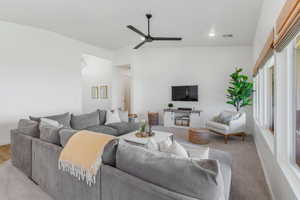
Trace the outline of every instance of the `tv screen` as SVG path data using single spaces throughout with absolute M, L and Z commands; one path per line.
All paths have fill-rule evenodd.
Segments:
M 172 101 L 198 101 L 198 86 L 196 85 L 192 86 L 172 86 Z

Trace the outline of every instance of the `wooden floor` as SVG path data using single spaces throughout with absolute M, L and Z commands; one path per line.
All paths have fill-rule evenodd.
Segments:
M 10 159 L 10 154 L 11 156 L 10 149 L 10 144 L 6 145 L 0 146 L 0 164 L 1 164 L 6 161 Z

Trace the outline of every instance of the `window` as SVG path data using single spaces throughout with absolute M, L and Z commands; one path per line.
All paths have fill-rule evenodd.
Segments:
M 258 76 L 258 107 L 258 121 L 261 127 L 263 127 L 265 126 L 264 115 L 265 114 L 264 109 L 265 108 L 264 103 L 264 73 L 263 74 L 264 69 L 260 69 Z
M 275 98 L 274 94 L 275 90 L 275 74 L 274 70 L 275 70 L 273 58 L 271 58 L 267 64 L 266 69 L 266 90 L 267 88 L 266 94 L 267 92 L 266 99 L 267 112 L 266 115 L 266 125 L 269 130 L 274 134 L 274 120 L 275 102 Z
M 299 167 L 300 165 L 300 35 L 296 38 L 295 49 L 295 77 L 296 75 L 295 82 L 296 85 L 295 90 L 295 108 L 295 113 L 294 111 L 295 117 L 295 150 L 296 162 Z
M 257 75 L 254 80 L 255 84 L 255 93 L 254 100 L 255 104 L 254 106 L 255 118 L 258 122 L 260 126 L 272 133 L 274 134 L 274 130 L 275 122 L 274 124 L 275 116 L 274 118 L 275 108 L 275 98 L 274 94 L 275 90 L 275 75 L 274 56 L 272 56 L 264 65 L 259 71 Z
M 258 121 L 258 84 L 257 77 L 254 77 L 253 84 L 254 82 L 254 88 L 253 101 L 253 105 L 254 119 Z

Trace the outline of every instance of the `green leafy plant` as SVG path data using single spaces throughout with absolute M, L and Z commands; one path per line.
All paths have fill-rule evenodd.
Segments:
M 254 91 L 253 88 L 253 83 L 249 81 L 248 80 L 248 76 L 241 73 L 242 69 L 241 68 L 237 68 L 234 73 L 233 73 L 229 76 L 231 77 L 229 89 L 228 87 L 227 91 L 228 93 L 227 98 L 229 99 L 226 103 L 233 105 L 236 109 L 239 112 L 241 108 L 247 106 L 252 105 L 252 95 Z
M 146 121 L 142 121 L 140 128 L 140 132 L 145 132 L 146 130 Z

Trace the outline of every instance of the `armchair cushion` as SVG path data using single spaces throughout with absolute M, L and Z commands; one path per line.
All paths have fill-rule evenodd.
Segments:
M 207 125 L 208 129 L 209 127 L 225 131 L 229 130 L 230 127 L 227 125 L 213 121 L 208 121 L 206 125 Z

